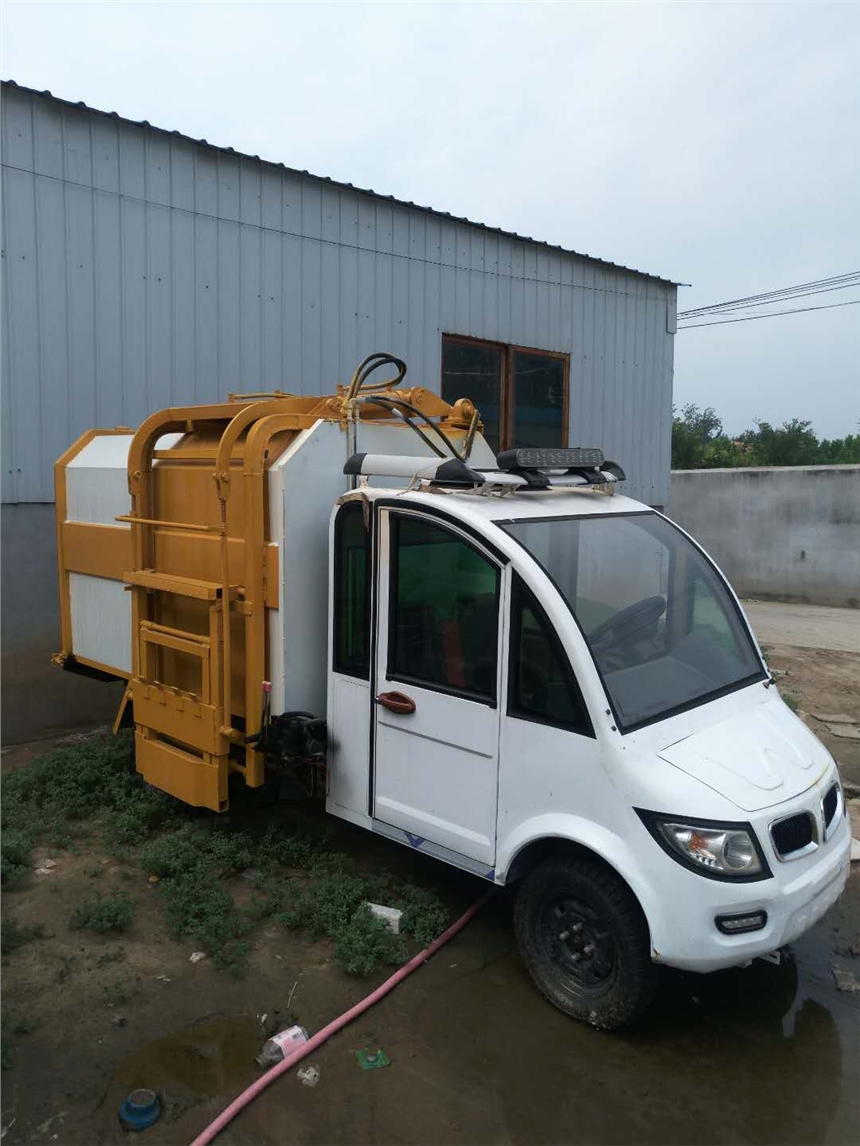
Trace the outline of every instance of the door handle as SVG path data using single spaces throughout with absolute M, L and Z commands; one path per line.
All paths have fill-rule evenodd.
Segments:
M 380 693 L 375 699 L 378 704 L 395 713 L 403 715 L 408 715 L 413 714 L 416 710 L 416 704 L 414 700 L 403 693 L 396 691 Z

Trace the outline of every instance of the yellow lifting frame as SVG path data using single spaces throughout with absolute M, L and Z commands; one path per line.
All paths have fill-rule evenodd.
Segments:
M 138 767 L 151 782 L 189 802 L 223 810 L 227 805 L 227 774 L 239 770 L 251 788 L 263 784 L 266 760 L 254 745 L 262 726 L 263 683 L 268 677 L 266 601 L 278 600 L 277 587 L 266 584 L 275 559 L 268 555 L 266 477 L 273 438 L 310 428 L 320 419 L 339 421 L 346 428 L 357 420 L 387 422 L 402 416 L 440 419 L 441 432 L 452 431 L 469 445 L 479 423 L 473 405 L 465 399 L 452 406 L 424 388 L 395 389 L 406 371 L 404 366 L 394 380 L 362 389 L 361 364 L 350 385 L 327 397 L 303 397 L 280 393 L 240 396 L 226 403 L 168 408 L 149 416 L 133 435 L 128 457 L 128 483 L 132 511 L 116 519 L 130 526 L 130 567 L 122 575 L 131 596 L 132 654 L 131 674 L 121 707 L 138 692 L 140 701 L 135 714 Z M 218 502 L 216 524 L 200 505 L 200 525 L 160 515 L 154 488 L 154 462 L 211 467 L 212 491 Z M 170 568 L 158 568 L 156 534 L 162 538 L 175 532 L 218 541 L 218 580 L 189 577 Z M 65 466 L 95 435 L 132 432 L 125 427 L 112 431 L 88 431 L 56 463 L 58 543 L 61 589 L 62 661 L 73 650 L 68 575 L 63 556 L 63 527 L 66 523 Z M 191 598 L 209 609 L 207 636 L 159 623 L 153 614 L 159 595 Z M 157 647 L 200 659 L 202 674 L 199 695 L 157 679 Z M 234 727 L 232 617 L 239 615 L 245 632 L 242 670 L 244 727 Z M 216 448 L 183 443 L 186 435 L 220 426 Z M 240 478 L 244 510 L 228 532 L 228 501 Z M 231 583 L 230 544 L 243 543 L 241 584 Z M 184 436 L 174 448 L 156 449 L 158 441 L 171 432 Z M 242 762 L 230 758 L 233 749 L 242 749 Z M 235 536 L 238 519 L 241 537 Z

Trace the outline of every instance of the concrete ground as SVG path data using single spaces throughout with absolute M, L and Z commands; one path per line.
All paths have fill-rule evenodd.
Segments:
M 807 648 L 818 648 L 860 654 L 860 610 L 756 600 L 744 600 L 742 604 L 760 642 L 767 645 L 776 644 Z

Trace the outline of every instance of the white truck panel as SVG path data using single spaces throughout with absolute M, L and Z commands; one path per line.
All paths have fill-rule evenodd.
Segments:
M 131 673 L 131 598 L 121 582 L 71 571 L 69 578 L 73 644 L 75 655 L 127 673 Z

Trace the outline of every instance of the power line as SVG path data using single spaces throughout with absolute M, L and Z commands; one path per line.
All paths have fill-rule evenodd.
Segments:
M 779 311 L 764 314 L 725 319 L 721 321 L 717 319 L 711 322 L 693 323 L 679 326 L 678 330 L 707 326 L 720 325 L 762 319 L 812 311 L 831 309 L 854 305 L 860 305 L 860 299 L 847 302 Z
M 719 303 L 680 312 L 678 317 L 695 317 L 725 308 L 742 307 L 768 301 L 775 301 L 779 298 L 797 297 L 802 291 L 811 293 L 826 288 L 839 289 L 847 285 L 853 285 L 853 280 L 860 280 L 860 270 L 844 274 L 752 295 L 729 300 Z
M 805 283 L 730 300 L 681 312 L 686 317 L 691 317 L 707 312 L 728 307 L 749 305 L 763 301 L 792 296 L 800 292 L 817 290 L 835 286 L 850 285 L 853 280 L 860 279 L 860 270 L 841 275 Z
M 704 308 L 700 311 L 688 312 L 680 312 L 677 318 L 682 319 L 689 317 L 701 317 L 713 313 L 717 314 L 728 313 L 739 310 L 774 304 L 780 301 L 788 301 L 820 294 L 849 289 L 860 285 L 860 277 L 856 282 L 848 282 L 837 286 L 825 287 L 814 290 L 805 291 L 775 298 L 768 298 L 761 301 L 735 305 L 724 304 L 710 308 Z

